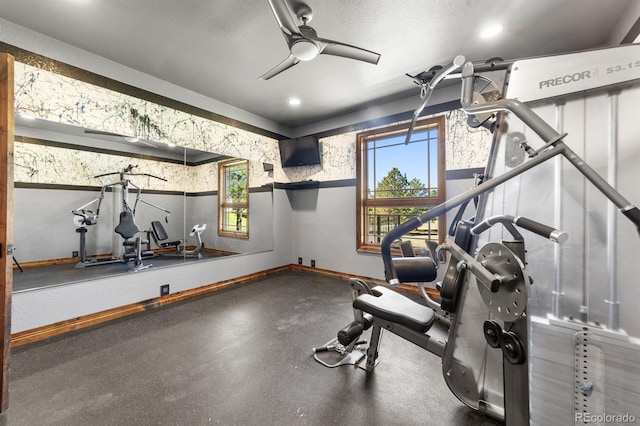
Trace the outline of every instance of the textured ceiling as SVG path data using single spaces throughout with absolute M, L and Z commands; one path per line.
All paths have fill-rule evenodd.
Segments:
M 419 94 L 417 88 L 405 73 L 415 74 L 436 65 L 446 63 L 460 53 L 473 60 L 501 57 L 508 59 L 586 49 L 605 45 L 630 4 L 629 0 L 475 0 L 308 0 L 314 14 L 311 24 L 320 36 L 374 51 L 382 55 L 378 65 L 323 55 L 310 62 L 303 62 L 268 81 L 256 79 L 285 58 L 289 51 L 267 0 L 3 0 L 0 4 L 1 18 L 87 51 L 288 127 L 293 128 L 336 117 L 364 107 Z M 481 40 L 476 36 L 482 28 L 493 22 L 502 22 L 505 31 L 494 40 Z M 294 108 L 286 104 L 291 95 L 300 98 L 303 104 Z

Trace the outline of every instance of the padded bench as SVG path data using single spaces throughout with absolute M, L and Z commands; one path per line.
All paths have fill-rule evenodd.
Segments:
M 393 290 L 383 286 L 376 286 L 371 289 L 373 294 L 363 294 L 358 296 L 353 303 L 354 308 L 369 313 L 375 317 L 394 323 L 400 324 L 420 333 L 424 333 L 429 330 L 435 319 L 435 312 L 430 308 L 415 302 L 409 298 Z
M 152 236 L 156 244 L 161 248 L 174 247 L 178 250 L 180 245 L 185 241 L 183 240 L 168 241 L 168 235 L 160 221 L 151 221 L 152 231 Z

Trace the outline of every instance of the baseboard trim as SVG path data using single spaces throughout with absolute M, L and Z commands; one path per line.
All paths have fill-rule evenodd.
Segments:
M 72 257 L 70 258 L 66 258 L 50 259 L 34 261 L 18 262 L 23 269 L 66 264 L 74 264 L 80 261 L 80 257 Z M 238 254 L 239 253 L 205 247 L 200 250 L 204 253 L 208 253 L 218 256 L 226 256 Z M 152 252 L 160 254 L 173 254 L 177 252 L 173 247 L 160 248 L 156 247 L 152 249 Z M 87 256 L 87 260 L 104 258 L 108 258 L 112 255 L 109 253 Z M 186 247 L 182 246 L 183 249 L 191 251 L 196 249 L 196 245 L 190 245 Z M 14 263 L 12 268 L 15 270 L 19 270 L 18 265 Z
M 163 306 L 222 290 L 234 285 L 245 284 L 268 275 L 292 269 L 287 265 L 255 273 L 194 288 L 115 308 L 63 321 L 12 334 L 11 343 L 12 348 L 35 342 L 117 319 L 134 314 L 143 312 Z
M 296 264 L 289 265 L 291 270 L 301 270 L 345 279 L 354 278 L 359 278 L 375 285 L 384 285 L 390 287 L 386 281 L 358 275 L 340 272 Z M 402 284 L 392 287 L 401 292 L 417 295 L 421 294 L 417 286 L 408 284 Z M 427 294 L 435 301 L 439 302 L 440 298 L 439 292 L 434 288 L 426 288 Z
M 11 335 L 11 347 L 14 348 L 85 328 L 97 325 L 138 313 L 144 312 L 174 303 L 205 295 L 214 292 L 226 289 L 232 286 L 246 284 L 263 277 L 284 271 L 293 270 L 309 272 L 345 279 L 356 277 L 377 284 L 387 284 L 382 280 L 346 273 L 294 264 L 290 264 L 198 287 L 111 309 L 67 320 L 16 333 Z M 404 292 L 419 294 L 417 287 L 409 285 L 400 285 L 397 289 Z

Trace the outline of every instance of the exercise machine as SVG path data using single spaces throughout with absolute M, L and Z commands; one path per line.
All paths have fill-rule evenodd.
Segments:
M 157 255 L 162 256 L 193 257 L 202 258 L 201 250 L 203 246 L 201 235 L 207 228 L 207 224 L 196 224 L 191 230 L 189 236 L 191 237 L 196 236 L 198 242 L 194 250 L 187 250 L 185 246 L 186 240 L 181 239 L 177 240 L 169 241 L 169 237 L 160 221 L 152 221 L 150 234 L 154 241 L 157 247 L 164 248 L 169 248 L 173 247 L 175 250 L 170 253 L 161 252 Z
M 343 357 L 341 362 L 324 362 L 331 366 L 354 364 L 372 372 L 384 348 L 380 346 L 382 330 L 390 331 L 442 358 L 443 379 L 456 397 L 471 408 L 511 425 L 580 424 L 587 422 L 618 423 L 640 419 L 640 338 L 634 307 L 622 309 L 638 301 L 637 270 L 633 261 L 640 248 L 640 210 L 619 191 L 635 193 L 640 155 L 633 116 L 640 92 L 640 45 L 632 45 L 557 56 L 513 61 L 492 60 L 476 64 L 459 56 L 447 66 L 416 76 L 423 87 L 423 102 L 413 115 L 416 120 L 436 85 L 446 78 L 461 78 L 461 104 L 471 123 L 492 129 L 494 136 L 483 183 L 394 228 L 380 243 L 388 286 L 372 286 L 361 280 L 351 279 L 354 321 L 338 332 L 337 337 L 315 351 L 315 359 L 330 355 Z M 449 262 L 440 266 L 430 257 L 393 258 L 390 245 L 404 234 L 478 196 L 479 200 L 474 221 L 459 221 L 454 234 L 435 250 L 449 252 Z M 488 73 L 502 72 L 507 88 L 497 96 L 487 97 L 475 90 Z M 425 304 L 412 300 L 392 289 L 401 282 L 417 282 Z M 444 271 L 439 300 L 432 300 L 422 283 L 435 280 L 438 267 Z M 585 141 L 570 148 L 565 141 L 569 130 Z M 372 332 L 367 349 L 361 348 L 365 330 Z M 555 118 L 555 128 L 547 123 Z
M 148 230 L 146 240 L 137 235 L 142 232 L 135 221 L 135 213 L 139 202 L 164 211 L 167 215 L 165 221 L 170 216 L 170 211 L 141 199 L 141 188 L 130 181 L 129 176 L 145 176 L 165 181 L 163 178 L 146 173 L 133 173 L 134 165 L 129 165 L 121 171 L 108 173 L 94 176 L 95 179 L 118 174 L 119 181 L 102 186 L 99 197 L 72 211 L 76 230 L 80 234 L 79 261 L 74 268 L 81 268 L 116 263 L 125 263 L 134 260 L 134 271 L 138 271 L 152 266 L 143 264 L 143 259 L 153 257 L 154 253 L 150 247 L 150 239 Z M 125 252 L 120 256 L 98 257 L 88 258 L 86 252 L 86 239 L 87 227 L 98 224 L 101 205 L 107 190 L 116 190 L 121 191 L 119 221 L 114 230 L 122 239 L 122 246 Z M 136 191 L 136 199 L 132 208 L 128 201 L 130 187 Z M 95 211 L 88 208 L 96 204 Z

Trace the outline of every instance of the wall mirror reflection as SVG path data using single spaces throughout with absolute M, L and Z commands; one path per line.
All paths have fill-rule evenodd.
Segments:
M 264 184 L 268 172 L 263 164 L 219 153 L 207 152 L 141 139 L 126 138 L 119 135 L 43 120 L 16 116 L 14 172 L 15 190 L 15 216 L 14 233 L 15 255 L 14 292 L 126 273 L 141 273 L 148 268 L 169 267 L 189 262 L 203 262 L 227 256 L 273 249 L 273 211 L 272 184 Z M 251 187 L 252 175 L 262 174 L 254 180 L 262 185 Z

